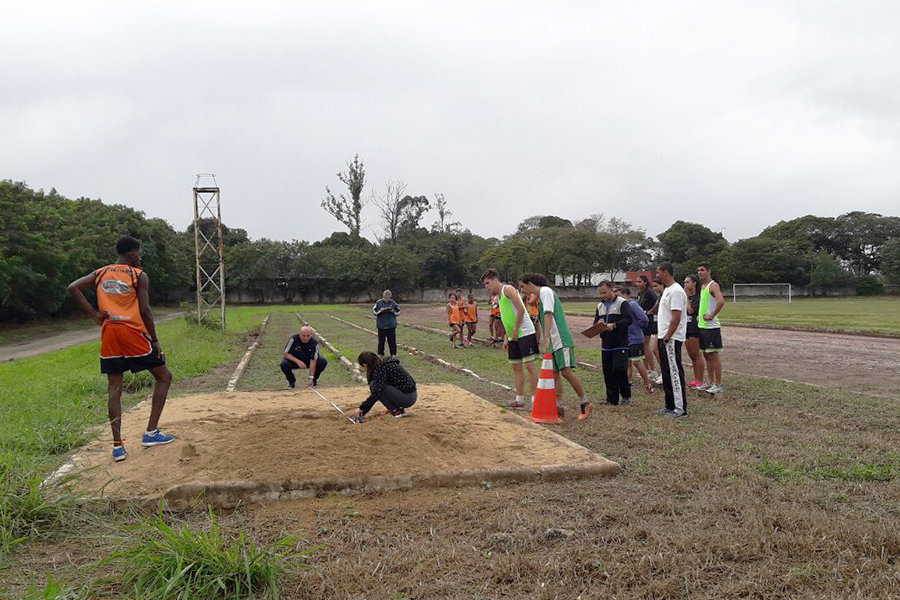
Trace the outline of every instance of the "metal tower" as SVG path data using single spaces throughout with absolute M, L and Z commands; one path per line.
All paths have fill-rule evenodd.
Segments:
M 223 229 L 221 217 L 220 190 L 216 182 L 214 174 L 201 173 L 196 176 L 195 186 L 193 188 L 197 299 L 197 319 L 200 324 L 214 308 L 221 310 L 221 325 L 225 331 L 225 287 Z M 201 179 L 212 181 L 212 185 L 201 185 Z

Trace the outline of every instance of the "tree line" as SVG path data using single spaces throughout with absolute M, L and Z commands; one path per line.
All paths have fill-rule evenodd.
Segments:
M 368 292 L 374 297 L 387 287 L 399 294 L 419 288 L 477 286 L 482 270 L 493 265 L 510 280 L 525 272 L 542 272 L 552 279 L 559 274 L 575 285 L 588 283 L 592 274 L 647 269 L 664 259 L 675 263 L 679 276 L 693 271 L 699 262 L 712 262 L 718 280 L 727 286 L 734 282 L 785 282 L 822 287 L 857 285 L 861 292 L 877 292 L 882 279 L 900 280 L 900 218 L 853 211 L 835 218 L 808 216 L 770 226 L 757 236 L 729 244 L 722 235 L 701 224 L 678 221 L 655 238 L 625 220 L 596 214 L 574 222 L 554 215 L 534 216 L 521 221 L 513 232 L 499 239 L 477 236 L 454 219 L 447 200 L 440 193 L 431 197 L 409 194 L 403 181 L 389 181 L 383 190 L 365 195 L 365 164 L 356 156 L 337 177 L 347 192 L 326 190 L 321 206 L 347 228 L 317 242 L 251 239 L 245 230 L 223 226 L 227 289 L 240 289 L 261 303 L 277 297 L 300 302 L 309 293 L 337 298 Z M 53 191 L 32 190 L 24 182 L 0 181 L 0 320 L 5 322 L 55 316 L 75 311 L 65 289 L 70 281 L 115 259 L 112 247 L 119 236 L 130 235 L 142 241 L 145 267 L 151 276 L 151 301 L 168 302 L 189 297 L 194 283 L 194 225 L 180 232 L 164 221 L 128 207 L 87 198 L 68 199 Z M 362 235 L 361 209 L 368 201 L 378 207 L 380 228 L 374 243 Z M 215 223 L 201 220 L 200 226 L 208 236 Z M 424 219 L 428 213 L 437 216 L 429 226 Z

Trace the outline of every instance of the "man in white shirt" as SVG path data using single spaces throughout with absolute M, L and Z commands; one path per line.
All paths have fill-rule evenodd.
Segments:
M 659 412 L 669 418 L 684 417 L 687 413 L 684 372 L 681 359 L 682 347 L 685 341 L 687 321 L 686 316 L 687 296 L 683 288 L 675 281 L 673 265 L 667 261 L 658 266 L 657 275 L 665 287 L 660 300 L 658 310 L 658 345 L 661 371 L 665 393 L 665 408 Z

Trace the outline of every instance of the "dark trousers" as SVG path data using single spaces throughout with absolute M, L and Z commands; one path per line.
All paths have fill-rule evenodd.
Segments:
M 665 395 L 665 406 L 667 410 L 679 411 L 683 414 L 687 414 L 686 392 L 684 370 L 682 364 L 682 341 L 670 340 L 667 345 L 660 338 L 658 345 L 661 372 L 663 380 Z
M 391 385 L 385 385 L 381 393 L 378 398 L 387 409 L 392 411 L 401 408 L 407 408 L 415 404 L 417 400 L 417 390 L 406 393 Z
M 602 365 L 607 395 L 607 403 L 614 405 L 618 405 L 620 396 L 625 400 L 630 400 L 631 396 L 631 385 L 628 376 L 628 362 L 629 352 L 626 348 L 625 350 L 602 351 Z
M 396 335 L 396 328 L 383 329 L 379 328 L 378 331 L 378 355 L 383 356 L 385 347 L 385 340 L 387 340 L 389 347 L 391 356 L 396 356 L 397 352 Z
M 293 386 L 296 382 L 296 378 L 292 371 L 292 370 L 301 368 L 295 363 L 284 358 L 281 364 L 281 368 L 288 382 Z M 318 379 L 326 368 L 328 364 L 326 358 L 320 355 L 317 360 L 316 365 L 316 370 L 314 382 L 317 383 Z

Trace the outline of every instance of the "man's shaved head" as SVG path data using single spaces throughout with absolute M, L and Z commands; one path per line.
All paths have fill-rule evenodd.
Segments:
M 307 326 L 303 326 L 300 330 L 301 341 L 305 343 L 311 339 L 313 335 L 313 331 L 311 327 Z

